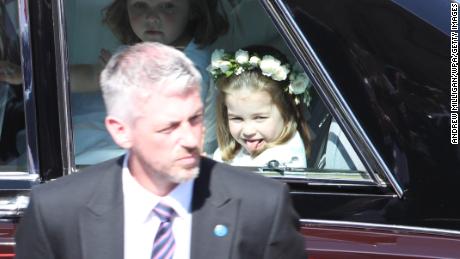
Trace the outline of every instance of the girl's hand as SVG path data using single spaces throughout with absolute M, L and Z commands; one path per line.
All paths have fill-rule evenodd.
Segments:
M 102 65 L 105 66 L 108 62 L 112 55 L 112 54 L 109 50 L 102 48 L 100 52 L 99 59 Z
M 5 60 L 0 60 L 0 81 L 6 82 L 10 84 L 17 85 L 22 84 L 22 75 L 20 66 L 17 65 Z

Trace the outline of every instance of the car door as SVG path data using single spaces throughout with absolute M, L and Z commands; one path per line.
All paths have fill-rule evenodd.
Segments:
M 306 237 L 307 250 L 312 258 L 367 258 L 371 256 L 382 258 L 455 258 L 459 256 L 458 242 L 460 209 L 456 205 L 456 183 L 459 178 L 459 146 L 451 143 L 451 124 L 449 71 L 450 17 L 451 1 L 421 1 L 416 4 L 405 1 L 263 1 L 265 6 L 289 45 L 310 76 L 320 97 L 359 155 L 369 174 L 375 174 L 372 180 L 364 183 L 358 181 L 344 182 L 339 179 L 329 182 L 317 182 L 310 179 L 301 182 L 295 181 L 290 183 L 295 205 L 302 218 L 302 230 Z M 457 3 L 452 3 L 454 11 Z

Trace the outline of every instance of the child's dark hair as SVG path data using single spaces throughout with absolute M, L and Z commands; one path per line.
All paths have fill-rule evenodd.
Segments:
M 292 95 L 286 90 L 289 84 L 289 79 L 282 81 L 276 81 L 267 76 L 263 75 L 259 67 L 251 70 L 245 71 L 238 75 L 234 74 L 229 77 L 223 76 L 217 79 L 216 84 L 218 89 L 217 100 L 217 136 L 223 161 L 229 161 L 233 159 L 241 147 L 236 140 L 231 137 L 227 117 L 227 108 L 225 102 L 225 96 L 233 90 L 237 90 L 247 88 L 259 91 L 266 91 L 272 98 L 273 103 L 277 106 L 285 123 L 285 127 L 278 138 L 274 142 L 267 145 L 264 150 L 271 147 L 277 145 L 285 143 L 291 139 L 297 130 L 303 141 L 306 153 L 309 154 L 310 150 L 310 136 L 307 124 L 302 113 L 303 109 L 302 104 L 297 105 Z M 287 64 L 288 60 L 281 52 L 271 47 L 265 46 L 251 46 L 243 49 L 251 56 L 255 54 L 261 58 L 265 55 L 270 55 L 281 61 L 282 64 Z M 263 150 L 261 150 L 253 156 L 260 154 Z
M 195 43 L 200 47 L 203 47 L 212 43 L 221 35 L 227 31 L 228 27 L 228 23 L 225 15 L 218 12 L 218 0 L 189 0 L 191 5 L 192 18 L 189 23 L 186 29 L 190 31 Z M 103 14 L 103 18 L 102 22 L 107 25 L 122 44 L 131 45 L 141 41 L 132 30 L 129 20 L 127 8 L 127 0 L 114 0 L 111 4 L 102 10 Z

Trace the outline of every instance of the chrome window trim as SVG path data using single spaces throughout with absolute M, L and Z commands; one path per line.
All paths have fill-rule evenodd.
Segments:
M 2 171 L 0 174 L 0 181 L 9 180 L 24 180 L 33 182 L 37 181 L 38 183 L 39 179 L 39 175 L 37 174 L 31 174 L 24 172 L 6 172 Z
M 290 191 L 291 196 L 296 195 L 305 195 L 305 194 L 313 196 L 334 196 L 339 197 L 337 196 L 344 197 L 352 197 L 371 198 L 380 198 L 384 197 L 391 198 L 395 198 L 398 196 L 395 194 L 370 194 L 350 193 L 329 192 L 308 191 Z
M 341 187 L 345 186 L 352 187 L 372 187 L 376 186 L 380 187 L 382 186 L 366 183 L 368 182 L 356 181 L 350 180 L 349 182 L 338 180 L 328 180 L 306 179 L 301 179 L 297 180 L 289 178 L 282 178 L 276 177 L 278 178 L 272 178 L 282 181 L 286 183 L 290 183 L 305 184 L 309 186 L 334 186 Z
M 372 229 L 384 231 L 397 231 L 400 233 L 412 233 L 423 234 L 440 235 L 449 237 L 460 237 L 460 231 L 444 229 L 433 228 L 417 227 L 402 225 L 394 225 L 373 223 L 359 222 L 328 220 L 302 219 L 300 219 L 301 224 L 310 226 L 315 227 L 343 227 L 361 229 Z
M 56 80 L 58 85 L 58 100 L 60 133 L 61 155 L 63 168 L 63 174 L 66 175 L 76 171 L 74 159 L 73 133 L 72 128 L 72 120 L 70 108 L 70 97 L 69 93 L 70 85 L 68 67 L 69 63 L 67 49 L 67 40 L 65 31 L 64 5 L 63 0 L 55 0 L 52 5 L 53 23 L 55 25 L 54 36 L 56 63 L 56 72 L 57 76 Z
M 39 168 L 38 145 L 37 138 L 38 134 L 37 129 L 36 109 L 35 92 L 33 81 L 32 58 L 32 51 L 30 39 L 30 25 L 28 0 L 18 0 L 18 9 L 20 48 L 21 64 L 22 68 L 23 80 L 24 107 L 25 119 L 25 124 L 27 144 L 26 150 L 27 154 L 27 162 L 29 173 L 34 174 L 39 174 Z
M 368 170 L 370 175 L 379 186 L 385 187 L 386 183 L 379 176 L 384 175 L 392 186 L 398 197 L 402 198 L 404 191 L 393 175 L 388 167 L 375 148 L 342 96 L 325 68 L 312 48 L 309 42 L 302 34 L 300 29 L 290 15 L 289 10 L 281 0 L 261 0 L 262 4 L 271 16 L 281 34 L 289 44 L 289 46 L 302 65 L 307 68 L 310 78 L 316 86 L 323 86 L 315 88 L 321 96 L 323 101 L 340 125 L 354 147 L 356 152 Z

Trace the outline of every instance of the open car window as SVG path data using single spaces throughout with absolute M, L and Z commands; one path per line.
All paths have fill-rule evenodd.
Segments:
M 22 77 L 20 53 L 18 21 L 18 10 L 17 1 L 1 1 L 0 4 L 0 172 L 27 171 L 26 164 L 26 147 L 25 126 Z
M 79 1 L 65 1 L 65 9 L 70 62 L 69 66 L 71 86 L 71 102 L 75 161 L 77 166 L 91 165 L 123 154 L 124 150 L 116 146 L 107 132 L 104 125 L 105 110 L 97 79 L 98 74 L 103 65 L 104 56 L 112 54 L 123 46 L 107 25 L 102 23 L 104 10 L 111 2 L 110 0 L 91 1 L 87 0 Z M 376 178 L 370 175 L 341 126 L 330 112 L 317 93 L 317 87 L 308 76 L 305 80 L 307 87 L 308 102 L 302 102 L 302 116 L 307 124 L 310 137 L 308 145 L 310 150 L 296 151 L 295 147 L 290 150 L 288 141 L 283 144 L 284 148 L 275 149 L 262 161 L 255 164 L 249 158 L 247 163 L 241 162 L 236 166 L 243 166 L 269 177 L 278 177 L 290 179 L 374 183 Z M 211 58 L 212 51 L 219 49 L 234 51 L 250 45 L 269 45 L 281 51 L 292 64 L 299 63 L 273 24 L 270 17 L 258 1 L 252 0 L 231 1 L 223 0 L 219 2 L 221 11 L 225 12 L 230 25 L 227 33 L 205 48 Z M 296 163 L 290 163 L 304 159 L 304 166 L 300 166 Z M 213 157 L 213 152 L 208 152 L 209 157 Z M 87 87 L 95 82 L 95 87 Z

